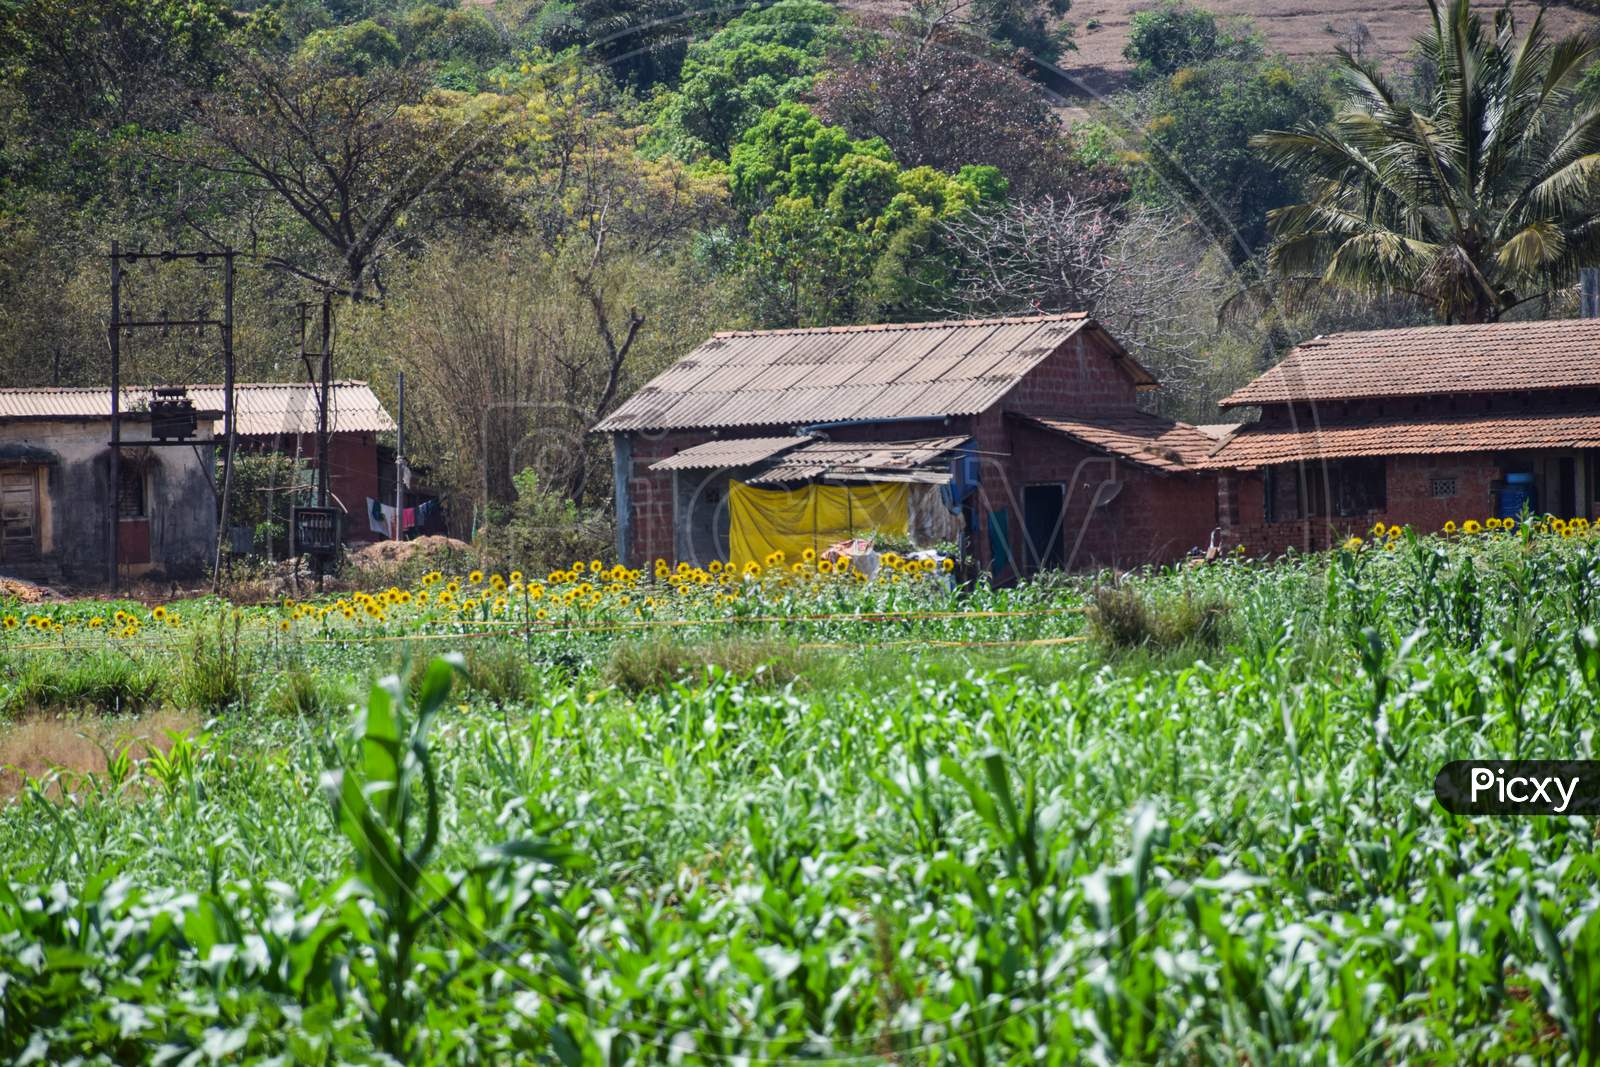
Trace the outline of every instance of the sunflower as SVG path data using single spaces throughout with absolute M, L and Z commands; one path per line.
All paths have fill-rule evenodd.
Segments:
M 953 558 L 946 557 L 942 560 L 941 565 L 943 571 L 947 573 L 953 571 L 955 563 Z
M 1493 531 L 1500 530 L 1501 522 L 1498 517 L 1491 517 L 1485 520 L 1484 526 L 1486 530 Z
M 1360 550 L 1364 543 L 1363 539 L 1358 536 L 1350 536 L 1342 546 L 1347 551 L 1355 552 Z
M 15 615 L 11 614 L 7 614 L 0 622 L 0 626 L 7 630 L 15 630 L 19 625 L 19 621 Z M 95 622 L 100 620 L 91 620 L 91 626 Z
M 483 571 L 475 569 L 468 574 L 468 582 L 475 585 L 481 583 L 484 578 Z
M 1463 533 L 1468 534 L 1475 534 L 1481 531 L 1481 525 L 1475 520 L 1468 519 L 1464 522 L 1461 528 Z
M 1446 534 L 1452 534 L 1456 532 L 1457 528 L 1456 523 L 1452 520 L 1448 520 L 1443 527 L 1443 532 Z
M 280 632 L 288 632 L 292 627 L 292 622 L 288 619 L 281 619 L 278 625 Z
M 151 611 L 151 618 L 157 621 L 162 621 L 166 619 L 168 615 L 168 610 L 163 606 L 158 606 Z

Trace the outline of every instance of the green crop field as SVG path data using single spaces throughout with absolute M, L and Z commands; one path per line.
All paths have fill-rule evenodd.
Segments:
M 0 1060 L 9 1063 L 842 1063 L 941 1064 L 1594 1063 L 1600 1060 L 1600 867 L 1590 818 L 1450 816 L 1432 798 L 1433 775 L 1453 758 L 1593 756 L 1600 663 L 1600 539 L 1576 523 L 1420 538 L 1401 530 L 1329 554 L 1037 583 L 967 591 L 910 562 L 872 581 L 778 560 L 754 571 L 639 572 L 588 564 L 544 577 L 427 574 L 384 591 L 249 608 L 212 600 L 149 608 L 91 602 L 0 606 L 5 730 L 83 731 L 106 750 L 93 767 L 13 774 L 0 818 Z M 105 723 L 155 723 L 162 714 L 194 717 L 161 743 L 115 742 Z

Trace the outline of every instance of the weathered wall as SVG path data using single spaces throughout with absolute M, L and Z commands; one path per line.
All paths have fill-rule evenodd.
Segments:
M 109 564 L 108 488 L 110 475 L 110 420 L 94 422 L 0 420 L 0 443 L 44 450 L 55 458 L 42 466 L 44 487 L 40 500 L 40 547 L 42 562 L 59 566 L 65 579 L 93 584 L 106 580 Z M 209 571 L 216 545 L 216 506 L 208 475 L 214 450 L 208 440 L 196 448 L 163 446 L 150 448 L 146 487 L 151 557 L 150 566 L 125 568 L 129 572 L 171 577 L 188 577 Z M 149 440 L 147 424 L 131 420 L 123 423 L 122 438 L 128 447 Z

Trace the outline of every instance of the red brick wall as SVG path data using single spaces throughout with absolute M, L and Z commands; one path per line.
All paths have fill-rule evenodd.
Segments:
M 1007 410 L 1038 414 L 1083 415 L 1127 413 L 1135 409 L 1138 394 L 1130 375 L 1098 336 L 1079 333 L 1043 361 L 1019 382 L 1001 402 Z
M 1216 477 L 1209 475 L 1168 475 L 1091 450 L 1068 439 L 1025 425 L 1013 425 L 1014 487 L 1010 502 L 1017 551 L 1021 551 L 1022 486 L 1039 483 L 1065 483 L 1066 499 L 1063 557 L 1069 570 L 1108 566 L 1124 568 L 1176 560 L 1193 547 L 1204 548 L 1217 524 Z M 1091 507 L 1097 493 L 1105 482 L 1122 483 L 1115 496 L 1101 507 Z
M 1437 531 L 1448 521 L 1481 520 L 1494 513 L 1491 484 L 1503 476 L 1496 455 L 1480 453 L 1449 456 L 1393 456 L 1386 461 L 1386 507 L 1381 511 L 1362 516 L 1301 519 L 1270 523 L 1265 521 L 1263 473 L 1259 471 L 1223 473 L 1219 494 L 1221 509 L 1228 518 L 1224 532 L 1228 548 L 1241 543 L 1251 555 L 1277 555 L 1291 547 L 1304 551 L 1317 551 L 1339 543 L 1353 534 L 1365 536 L 1375 523 L 1410 525 L 1423 532 Z M 1457 491 L 1454 497 L 1434 498 L 1429 494 L 1431 479 L 1455 477 Z M 1304 472 L 1307 478 L 1320 476 L 1314 463 Z
M 674 556 L 674 524 L 673 473 L 649 470 L 652 464 L 714 438 L 707 430 L 656 434 L 632 434 L 630 465 L 627 487 L 631 516 L 630 544 L 625 556 L 629 566 L 648 566 L 659 558 L 672 560 Z M 728 436 L 763 436 L 758 434 Z
M 346 541 L 371 541 L 380 539 L 380 535 L 371 530 L 367 512 L 367 500 L 379 496 L 377 437 L 370 433 L 335 433 L 329 435 L 329 489 L 332 506 L 345 506 L 344 532 Z M 312 471 L 317 467 L 318 452 L 316 434 L 284 436 L 278 439 L 241 438 L 241 448 L 259 448 L 258 442 L 271 442 L 272 450 L 282 455 L 301 459 Z

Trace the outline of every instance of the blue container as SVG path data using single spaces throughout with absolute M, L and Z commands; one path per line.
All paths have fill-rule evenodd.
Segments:
M 1515 518 L 1522 512 L 1525 504 L 1530 513 L 1537 511 L 1537 497 L 1532 474 L 1524 473 L 1513 473 L 1505 476 L 1506 487 L 1497 492 L 1495 516 L 1502 519 Z

